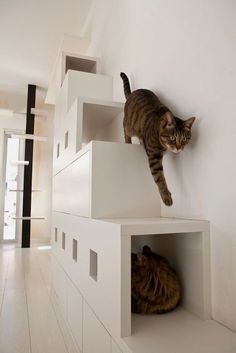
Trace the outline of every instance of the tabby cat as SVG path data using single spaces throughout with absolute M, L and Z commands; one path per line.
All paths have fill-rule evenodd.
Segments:
M 167 150 L 177 153 L 183 150 L 188 143 L 191 137 L 191 128 L 196 117 L 192 117 L 184 121 L 172 114 L 168 107 L 166 107 L 152 91 L 145 89 L 139 89 L 131 92 L 129 81 L 125 73 L 121 73 L 120 75 L 123 81 L 125 97 L 126 97 L 124 121 L 123 121 L 125 141 L 127 143 L 131 143 L 131 137 L 134 136 L 138 137 L 141 143 L 143 144 L 148 156 L 150 169 L 155 181 L 158 186 L 161 197 L 166 206 L 171 206 L 173 202 L 172 200 L 171 193 L 168 189 L 163 171 L 162 158 L 163 160 L 163 153 Z
M 131 283 L 132 291 L 132 313 L 153 314 L 159 314 L 171 311 L 179 304 L 181 293 L 181 289 L 180 282 L 177 275 L 171 267 L 166 259 L 152 252 L 148 246 L 143 246 L 143 252 L 136 254 L 132 253 L 132 259 L 131 257 L 132 267 L 131 265 L 132 271 Z

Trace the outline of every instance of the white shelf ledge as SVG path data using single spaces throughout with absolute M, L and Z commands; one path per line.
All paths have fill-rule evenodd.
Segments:
M 236 348 L 236 334 L 223 326 L 212 320 L 204 321 L 192 314 L 181 308 L 179 308 L 170 313 L 161 315 L 132 315 L 132 336 L 123 339 L 123 341 L 133 353 L 144 353 L 142 352 L 155 353 L 159 352 L 164 353 L 182 352 L 180 353 L 223 353 L 234 353 Z
M 45 136 L 39 136 L 31 134 L 10 134 L 11 138 L 21 139 L 28 140 L 33 140 L 42 142 L 46 142 L 47 141 L 47 137 Z
M 25 190 L 21 189 L 9 189 L 9 192 L 22 192 Z M 34 189 L 30 191 L 35 192 L 43 192 L 43 190 L 37 190 L 35 189 L 34 191 Z
M 12 161 L 11 164 L 13 166 L 25 166 L 29 165 L 29 161 L 24 161 L 18 160 L 20 161 Z
M 43 220 L 47 218 L 43 217 L 12 217 L 12 219 L 17 220 Z
M 48 112 L 45 110 L 35 108 L 31 108 L 31 114 L 33 114 L 37 117 L 38 117 L 42 119 L 46 119 L 48 116 Z
M 188 233 L 209 231 L 209 227 L 210 223 L 204 220 L 194 220 L 171 218 L 159 218 L 143 218 L 111 219 L 102 219 L 101 221 L 121 225 L 121 231 L 123 235 L 134 235 L 157 234 L 183 233 Z

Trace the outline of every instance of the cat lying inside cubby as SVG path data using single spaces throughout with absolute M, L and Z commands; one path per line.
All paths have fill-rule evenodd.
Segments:
M 185 146 L 189 143 L 191 136 L 191 128 L 196 118 L 192 117 L 185 121 L 173 115 L 169 108 L 164 105 L 152 91 L 145 89 L 139 89 L 131 92 L 129 81 L 125 73 L 120 74 L 123 81 L 124 89 L 126 100 L 124 111 L 124 118 L 123 122 L 125 141 L 127 143 L 132 143 L 131 139 L 134 135 L 139 138 L 141 144 L 143 144 L 149 160 L 149 164 L 154 180 L 158 186 L 161 197 L 166 206 L 171 206 L 173 203 L 171 193 L 168 189 L 163 170 L 162 160 L 164 152 L 167 150 L 177 153 L 183 150 Z
M 131 288 L 132 292 L 131 309 L 133 313 L 150 314 L 162 314 L 171 311 L 176 308 L 180 301 L 181 297 L 181 287 L 179 278 L 169 263 L 167 259 L 157 254 L 153 253 L 149 247 L 146 244 L 143 248 L 142 253 L 132 253 L 131 258 Z

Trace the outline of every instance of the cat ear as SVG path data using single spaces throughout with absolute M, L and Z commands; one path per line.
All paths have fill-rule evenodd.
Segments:
M 151 253 L 151 250 L 149 246 L 145 245 L 143 248 L 143 254 Z
M 192 117 L 188 119 L 184 122 L 186 128 L 188 128 L 190 130 L 196 118 L 194 117 Z
M 137 258 L 139 265 L 143 265 L 141 266 L 145 265 L 146 261 L 146 257 L 141 253 L 138 253 L 137 256 Z
M 167 125 L 173 125 L 175 124 L 175 120 L 173 114 L 171 112 L 167 112 L 164 114 L 164 118 L 167 123 Z

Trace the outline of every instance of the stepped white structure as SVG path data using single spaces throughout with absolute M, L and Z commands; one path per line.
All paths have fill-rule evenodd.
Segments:
M 222 346 L 215 347 L 215 335 L 219 335 L 224 345 L 227 334 L 224 328 L 211 320 L 210 265 L 210 223 L 203 220 L 170 219 L 161 217 L 161 201 L 149 170 L 146 156 L 142 146 L 117 142 L 114 138 L 113 131 L 118 119 L 122 119 L 123 103 L 113 102 L 112 77 L 101 75 L 99 59 L 73 53 L 62 52 L 58 58 L 54 78 L 54 88 L 50 87 L 50 96 L 55 95 L 54 178 L 52 242 L 53 252 L 53 283 L 56 299 L 81 353 L 138 353 L 149 352 L 171 353 L 176 352 L 189 353 L 196 341 L 199 341 L 198 351 L 210 353 L 222 352 Z M 166 315 L 146 316 L 131 314 L 131 251 L 140 251 L 144 244 L 150 244 L 153 250 L 167 257 L 175 267 L 180 275 L 183 287 L 183 296 L 181 307 L 175 311 Z

